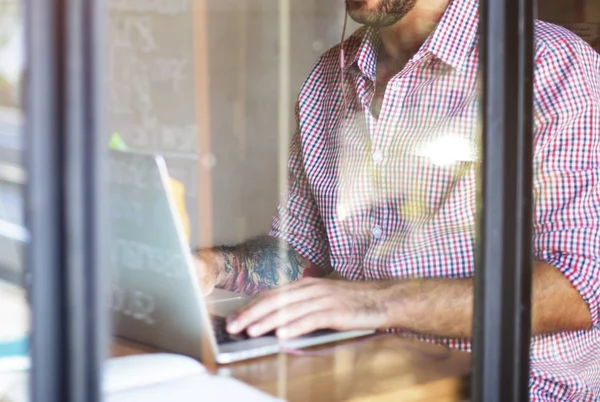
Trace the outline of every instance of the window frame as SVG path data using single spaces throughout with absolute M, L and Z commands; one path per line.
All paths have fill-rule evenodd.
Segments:
M 534 39 L 536 0 L 480 0 L 480 65 L 483 78 L 482 117 L 483 125 L 482 148 L 483 155 L 479 183 L 478 227 L 476 253 L 472 377 L 472 400 L 491 402 L 513 401 L 520 402 L 529 400 L 529 351 L 531 336 L 531 296 L 533 261 L 532 251 L 533 221 L 533 123 Z
M 32 361 L 30 385 L 30 398 L 33 402 L 100 401 L 102 372 L 108 335 L 102 269 L 104 262 L 106 229 L 102 218 L 106 194 L 103 174 L 107 150 L 103 119 L 103 94 L 104 58 L 102 53 L 105 28 L 103 2 L 94 0 L 27 0 L 25 4 L 26 53 L 25 132 L 26 147 L 24 157 L 27 179 L 25 194 L 25 220 L 30 236 L 25 253 L 26 270 L 31 273 L 28 292 L 32 313 L 30 342 Z

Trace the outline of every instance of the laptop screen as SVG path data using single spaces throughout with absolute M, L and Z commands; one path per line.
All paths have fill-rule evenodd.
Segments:
M 166 190 L 168 179 L 165 162 L 160 156 L 112 151 L 110 163 L 110 236 L 111 286 L 110 305 L 112 310 L 115 334 L 139 342 L 155 345 L 167 350 L 178 350 L 182 347 L 189 348 L 198 348 L 201 328 L 202 306 L 191 265 L 191 257 L 172 203 Z

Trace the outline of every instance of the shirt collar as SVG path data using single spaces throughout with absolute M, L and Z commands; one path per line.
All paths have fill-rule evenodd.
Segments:
M 367 77 L 373 81 L 375 81 L 376 74 L 377 56 L 381 41 L 376 29 L 368 27 L 362 27 L 348 39 L 348 41 L 344 44 L 347 62 L 345 66 L 345 70 L 349 70 L 356 67 Z
M 429 53 L 453 68 L 460 69 L 464 64 L 477 43 L 477 36 L 479 12 L 479 0 L 451 0 L 449 5 L 438 25 L 422 46 L 416 56 Z M 346 70 L 356 67 L 367 77 L 374 81 L 376 76 L 377 54 L 381 41 L 375 28 L 363 27 L 350 37 L 345 44 L 346 57 L 348 62 L 345 66 Z
M 477 34 L 479 23 L 479 4 L 478 0 L 452 0 L 437 27 L 424 44 L 421 50 L 432 54 L 446 64 L 456 69 L 460 69 L 462 67 L 477 44 Z

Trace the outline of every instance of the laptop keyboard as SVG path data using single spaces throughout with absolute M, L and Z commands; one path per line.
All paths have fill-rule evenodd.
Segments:
M 223 344 L 237 342 L 245 340 L 250 339 L 250 338 L 245 331 L 239 334 L 235 335 L 228 333 L 226 328 L 227 322 L 225 317 L 217 316 L 211 316 L 212 323 L 215 336 L 216 340 L 218 344 Z M 337 331 L 329 330 L 319 330 L 306 335 L 304 336 L 309 338 L 322 336 L 334 333 Z M 275 336 L 275 330 L 264 335 L 262 336 Z
M 249 336 L 245 332 L 240 334 L 234 335 L 228 333 L 226 328 L 227 324 L 225 317 L 217 316 L 211 316 L 212 323 L 215 336 L 216 340 L 218 344 L 223 344 L 241 341 L 249 339 Z

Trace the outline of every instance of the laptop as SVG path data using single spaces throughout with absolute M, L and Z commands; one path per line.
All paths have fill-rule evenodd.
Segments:
M 166 191 L 169 181 L 165 160 L 160 155 L 118 151 L 110 151 L 110 250 L 111 272 L 109 302 L 112 313 L 113 332 L 115 336 L 170 352 L 190 356 L 204 363 L 225 364 L 278 353 L 283 349 L 299 349 L 369 335 L 375 331 L 320 331 L 292 340 L 280 341 L 272 334 L 257 338 L 250 338 L 244 334 L 231 336 L 225 329 L 226 317 L 245 306 L 252 298 L 241 294 L 217 289 L 208 297 L 204 296 L 196 279 L 193 260 L 171 193 Z

